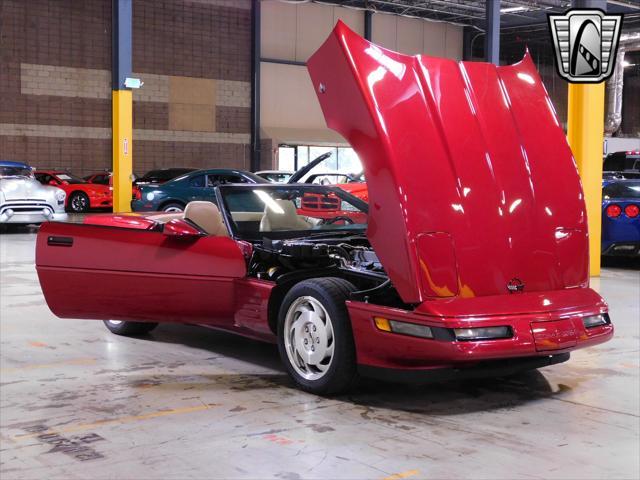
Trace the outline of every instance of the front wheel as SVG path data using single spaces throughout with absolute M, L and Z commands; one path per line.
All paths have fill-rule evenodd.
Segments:
M 148 333 L 157 327 L 158 323 L 137 322 L 114 320 L 107 320 L 103 322 L 107 328 L 114 334 L 125 336 L 138 336 Z
M 278 344 L 280 355 L 290 375 L 300 388 L 311 393 L 323 395 L 338 394 L 348 391 L 357 380 L 356 355 L 350 321 L 345 303 L 350 293 L 356 289 L 352 284 L 340 278 L 319 278 L 301 282 L 293 287 L 285 297 L 280 309 L 278 325 Z
M 68 210 L 75 213 L 84 213 L 88 211 L 90 207 L 90 202 L 89 198 L 85 193 L 81 192 L 74 192 L 70 197 L 68 201 Z

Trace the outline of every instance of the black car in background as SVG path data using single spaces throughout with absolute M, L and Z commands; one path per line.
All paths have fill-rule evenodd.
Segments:
M 636 150 L 632 151 L 622 151 L 609 154 L 604 160 L 603 169 L 604 172 L 621 174 L 625 178 L 629 179 L 634 178 L 640 178 L 640 150 Z

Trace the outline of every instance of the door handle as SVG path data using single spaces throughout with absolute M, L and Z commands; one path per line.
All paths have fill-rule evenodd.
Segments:
M 54 246 L 71 247 L 73 244 L 73 239 L 74 238 L 70 237 L 49 236 L 47 239 L 47 244 L 50 246 Z

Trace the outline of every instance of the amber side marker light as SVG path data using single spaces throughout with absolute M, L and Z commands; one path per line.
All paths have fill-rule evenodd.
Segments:
M 380 330 L 393 333 L 422 338 L 426 338 L 433 339 L 433 333 L 430 327 L 412 323 L 393 320 L 389 320 L 383 317 L 374 317 L 374 321 L 377 328 Z

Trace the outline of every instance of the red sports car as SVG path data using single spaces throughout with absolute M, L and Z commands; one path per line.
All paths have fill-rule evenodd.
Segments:
M 83 179 L 75 176 L 68 172 L 56 170 L 36 170 L 35 175 L 36 179 L 41 183 L 45 185 L 53 185 L 64 190 L 67 195 L 66 209 L 71 212 L 78 213 L 83 213 L 93 209 L 112 208 L 113 200 L 112 188 L 108 185 L 90 183 Z
M 327 123 L 347 139 L 361 158 L 369 189 L 370 205 L 338 188 L 318 185 L 223 185 L 216 188 L 216 202 L 191 202 L 182 213 L 89 216 L 83 224 L 45 223 L 37 234 L 36 269 L 49 307 L 59 317 L 102 320 L 116 334 L 140 334 L 152 330 L 159 321 L 205 325 L 276 343 L 289 374 L 302 389 L 322 394 L 346 391 L 360 374 L 402 381 L 505 374 L 566 361 L 575 349 L 605 342 L 614 335 L 605 301 L 589 287 L 586 212 L 579 178 L 566 139 L 530 56 L 512 67 L 399 54 L 367 42 L 340 22 L 323 46 L 309 60 L 308 65 Z M 329 217 L 304 207 L 313 198 L 318 203 L 340 204 Z

